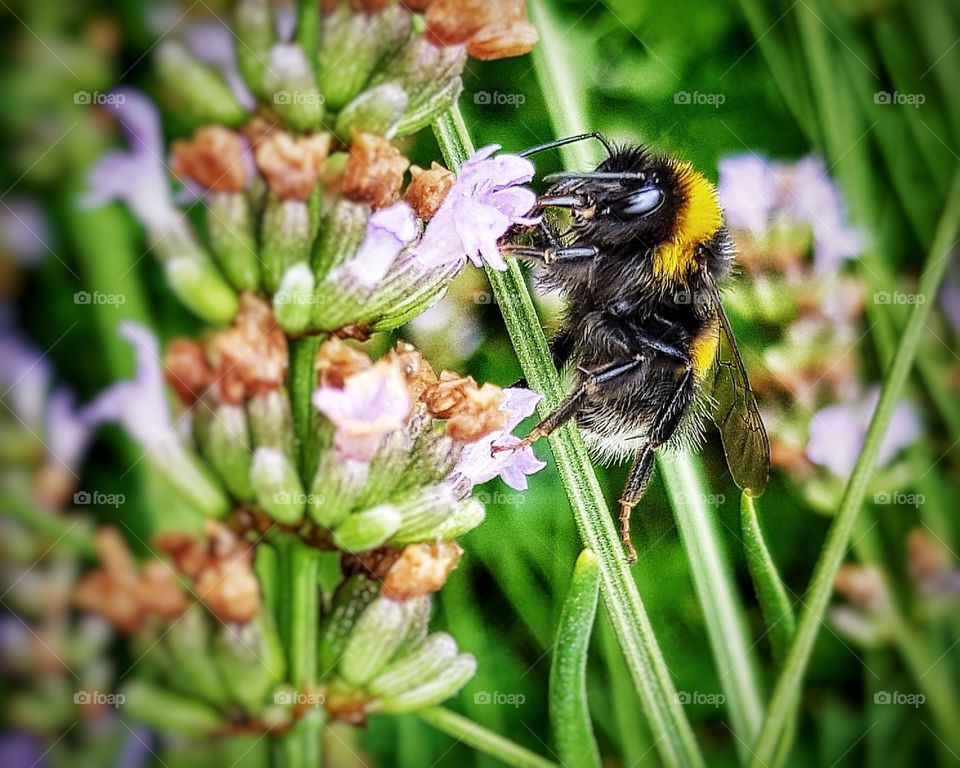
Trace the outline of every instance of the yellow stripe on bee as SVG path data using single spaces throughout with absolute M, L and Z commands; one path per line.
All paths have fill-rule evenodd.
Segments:
M 694 339 L 690 347 L 691 362 L 695 379 L 699 380 L 703 378 L 713 365 L 716 358 L 719 342 L 719 328 L 717 323 L 713 322 Z
M 680 188 L 682 201 L 676 217 L 672 238 L 655 249 L 653 256 L 653 269 L 656 277 L 668 281 L 684 284 L 688 275 L 696 265 L 695 257 L 697 246 L 707 242 L 713 237 L 724 222 L 714 186 L 688 163 L 674 162 L 674 169 Z

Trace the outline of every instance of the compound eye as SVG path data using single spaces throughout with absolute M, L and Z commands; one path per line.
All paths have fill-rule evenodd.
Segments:
M 628 198 L 624 213 L 631 215 L 643 216 L 651 213 L 658 209 L 663 202 L 664 196 L 662 190 L 655 186 L 646 186 L 635 193 Z

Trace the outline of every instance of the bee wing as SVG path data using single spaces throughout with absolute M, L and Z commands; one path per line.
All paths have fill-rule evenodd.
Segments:
M 717 295 L 716 302 L 720 338 L 713 373 L 712 397 L 714 402 L 712 417 L 718 428 L 729 469 L 737 486 L 755 496 L 762 494 L 767 484 L 770 464 L 770 450 L 768 438 L 760 415 L 755 394 L 751 388 L 746 370 L 728 319 Z

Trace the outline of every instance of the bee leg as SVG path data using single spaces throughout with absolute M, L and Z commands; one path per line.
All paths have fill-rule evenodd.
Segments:
M 567 263 L 594 259 L 598 254 L 598 249 L 593 246 L 550 247 L 542 248 L 518 245 L 507 244 L 500 246 L 501 252 L 524 258 L 532 259 L 545 264 L 563 262 Z
M 619 500 L 620 508 L 619 516 L 620 536 L 629 561 L 634 564 L 637 560 L 637 554 L 632 542 L 630 531 L 630 522 L 633 509 L 643 496 L 651 478 L 654 458 L 654 446 L 646 445 L 638 451 L 629 474 L 628 480 Z
M 633 371 L 644 361 L 642 355 L 630 359 L 618 361 L 592 370 L 579 369 L 583 378 L 580 384 L 565 397 L 563 401 L 524 438 L 518 443 L 510 445 L 492 445 L 491 453 L 519 450 L 550 434 L 576 415 L 583 405 L 584 401 L 597 394 L 601 385 Z

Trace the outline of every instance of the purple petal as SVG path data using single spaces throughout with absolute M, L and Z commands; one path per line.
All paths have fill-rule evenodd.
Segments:
M 187 31 L 187 39 L 190 50 L 199 60 L 216 68 L 221 74 L 240 104 L 251 112 L 256 106 L 257 100 L 247 86 L 236 64 L 235 38 L 230 29 L 221 22 L 217 21 L 194 25 Z
M 387 208 L 377 211 L 370 217 L 363 242 L 355 255 L 344 269 L 361 284 L 367 287 L 372 287 L 381 281 L 403 248 L 415 238 L 417 231 L 417 222 L 416 217 L 409 205 L 401 201 Z
M 48 221 L 42 209 L 31 201 L 24 199 L 11 199 L 0 206 L 0 239 L 6 252 L 22 265 L 34 264 L 47 253 L 52 251 L 49 245 L 52 235 Z
M 732 228 L 748 230 L 755 235 L 763 234 L 767 230 L 775 199 L 772 165 L 761 156 L 751 153 L 729 156 L 720 160 L 719 167 L 718 197 L 725 214 L 727 222 Z

